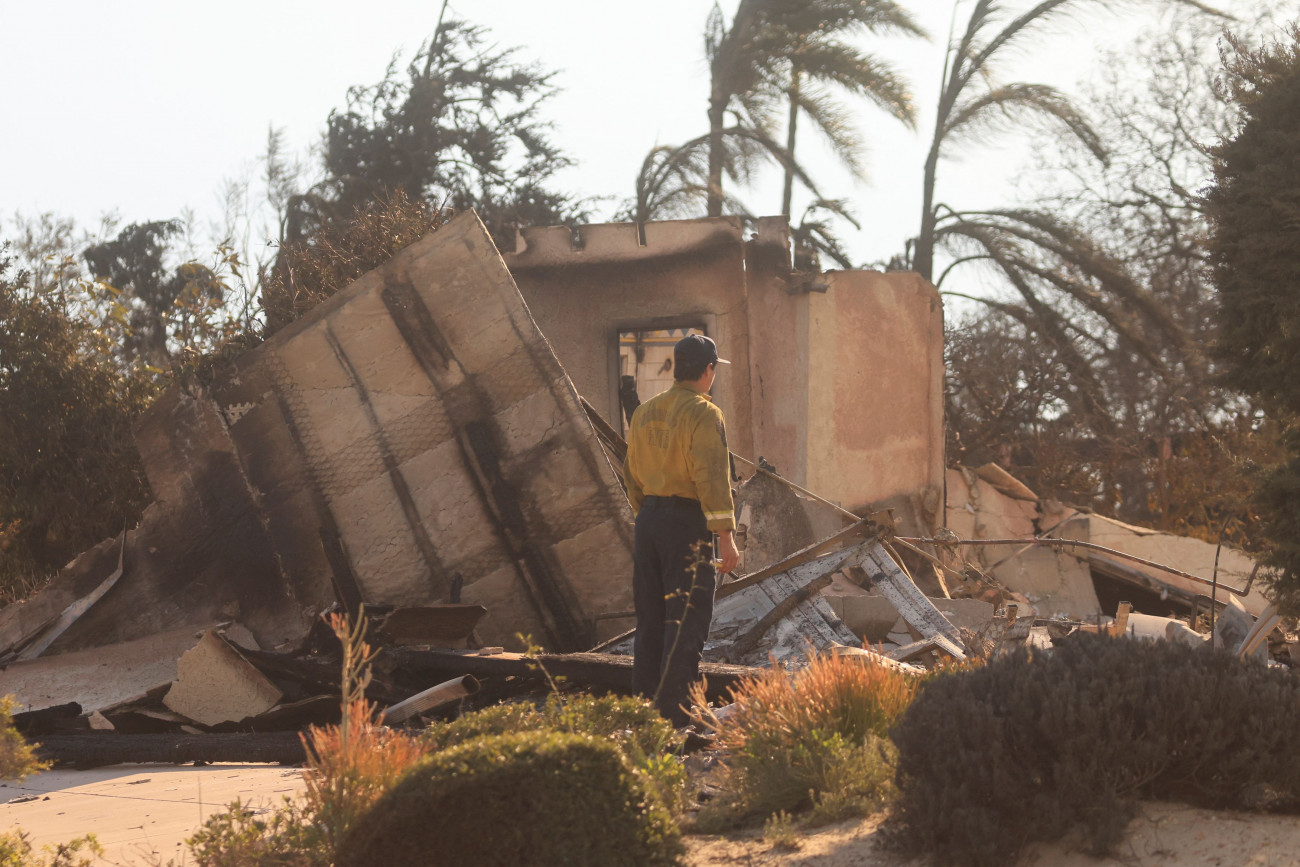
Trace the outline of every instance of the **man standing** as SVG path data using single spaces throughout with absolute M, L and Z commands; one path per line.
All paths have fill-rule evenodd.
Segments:
M 634 689 L 653 700 L 662 715 L 678 726 L 687 724 L 685 705 L 690 686 L 698 677 L 699 662 L 712 617 L 715 586 L 715 567 L 711 533 L 718 534 L 718 567 L 725 573 L 733 570 L 740 559 L 734 541 L 734 508 L 730 486 L 730 462 L 722 411 L 708 397 L 721 359 L 711 338 L 690 334 L 674 347 L 674 386 L 639 406 L 632 416 L 623 471 L 630 503 L 636 514 L 633 587 L 637 626 L 634 642 Z

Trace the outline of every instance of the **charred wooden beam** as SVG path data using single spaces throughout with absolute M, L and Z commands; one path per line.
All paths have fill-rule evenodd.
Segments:
M 38 755 L 58 766 L 84 769 L 124 763 L 156 763 L 221 762 L 299 764 L 305 761 L 305 751 L 299 735 L 294 732 L 270 733 L 192 734 L 120 734 L 112 733 L 45 736 L 36 747 Z
M 632 692 L 632 657 L 612 654 L 588 653 L 526 655 L 515 653 L 486 654 L 448 650 L 420 650 L 397 648 L 383 651 L 396 667 L 412 675 L 445 680 L 458 675 L 469 674 L 477 678 L 500 677 L 544 678 L 543 670 L 553 678 L 563 678 L 570 684 L 597 687 L 627 694 Z M 699 673 L 708 680 L 708 692 L 711 697 L 722 697 L 744 678 L 754 676 L 762 670 L 747 666 L 702 662 Z

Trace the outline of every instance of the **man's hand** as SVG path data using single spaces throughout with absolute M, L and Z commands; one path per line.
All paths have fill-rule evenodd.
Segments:
M 717 556 L 718 560 L 717 569 L 720 573 L 731 573 L 738 564 L 740 555 L 734 541 L 733 530 L 718 531 L 718 549 Z

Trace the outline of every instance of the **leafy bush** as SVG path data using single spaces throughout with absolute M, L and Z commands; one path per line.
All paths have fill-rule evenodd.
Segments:
M 123 373 L 112 358 L 112 348 L 94 324 L 75 315 L 58 295 L 36 292 L 26 274 L 9 275 L 10 261 L 0 247 L 0 415 L 0 605 L 26 597 L 79 552 L 121 531 L 124 522 L 135 520 L 148 500 L 148 489 L 129 428 L 156 388 L 144 376 Z
M 718 732 L 719 746 L 730 752 L 723 794 L 701 811 L 698 822 L 702 829 L 719 830 L 753 818 L 770 816 L 780 812 L 813 811 L 805 819 L 813 824 L 866 814 L 884 805 L 891 793 L 895 752 L 885 735 L 911 702 L 918 685 L 917 679 L 883 667 L 864 664 L 846 657 L 815 656 L 805 669 L 791 673 L 777 666 L 742 684 L 734 694 L 739 711 L 722 720 L 707 713 L 703 721 Z M 694 695 L 695 704 L 704 707 L 703 695 Z
M 38 759 L 32 746 L 28 744 L 15 727 L 12 715 L 16 704 L 12 695 L 0 696 L 0 778 L 21 781 L 30 775 L 46 769 L 49 764 Z M 0 865 L 6 863 L 0 860 Z
M 27 834 L 19 829 L 0 832 L 0 867 L 92 867 L 95 857 L 103 855 L 103 851 L 92 833 L 63 844 L 46 845 L 41 854 L 34 854 Z
M 479 737 L 529 731 L 557 731 L 590 736 L 611 741 L 635 768 L 646 773 L 665 805 L 675 812 L 684 806 L 686 775 L 682 765 L 673 756 L 680 748 L 681 738 L 670 724 L 660 716 L 651 703 L 642 698 L 610 696 L 597 697 L 583 694 L 564 696 L 552 693 L 541 707 L 522 703 L 500 704 L 468 714 L 448 723 L 434 723 L 421 737 L 428 751 L 444 750 Z
M 588 736 L 553 732 L 528 733 L 481 737 L 437 753 L 419 764 L 346 834 L 338 850 L 338 867 L 411 864 L 434 865 L 590 865 L 596 867 L 675 864 L 679 847 L 677 831 L 668 812 L 611 743 Z
M 282 809 L 271 811 L 266 818 L 259 818 L 259 813 L 240 801 L 232 802 L 226 811 L 209 817 L 201 827 L 187 842 L 197 867 L 317 867 L 330 867 L 332 858 L 322 835 L 304 813 L 300 804 L 286 798 Z
M 1294 720 L 1300 717 L 1300 678 L 1217 654 L 1164 642 L 1144 643 L 1080 635 L 1059 643 L 1050 655 L 1032 656 L 1022 651 L 976 669 L 940 676 L 928 683 L 892 733 L 899 750 L 897 815 L 906 841 L 918 849 L 932 850 L 945 864 L 1011 864 L 1019 847 L 1029 841 L 1055 839 L 1081 824 L 1093 852 L 1105 852 L 1119 840 L 1139 798 L 1178 800 L 1202 807 L 1264 809 L 1295 812 L 1300 805 L 1300 756 L 1294 748 Z

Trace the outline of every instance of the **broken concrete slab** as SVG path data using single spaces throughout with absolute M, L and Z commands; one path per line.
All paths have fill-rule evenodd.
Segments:
M 104 648 L 69 653 L 8 664 L 0 673 L 0 694 L 13 694 L 21 709 L 36 710 L 76 701 L 88 713 L 128 702 L 177 679 L 177 660 L 197 642 L 202 633 L 190 628 L 183 628 Z
M 846 518 L 833 507 L 800 495 L 779 479 L 765 473 L 757 472 L 740 485 L 737 495 L 738 524 L 745 527 L 745 549 L 743 553 L 743 568 L 745 572 L 757 572 L 820 540 L 840 531 L 846 524 Z
M 1165 639 L 1173 642 L 1185 644 L 1191 647 L 1204 647 L 1209 640 L 1210 636 L 1197 632 L 1187 625 L 1179 621 L 1172 621 L 1166 625 Z
M 1102 613 L 1101 604 L 1087 563 L 1065 551 L 1043 546 L 1031 546 L 1024 550 L 1018 550 L 1014 556 L 994 568 L 993 574 L 1005 587 L 1029 599 L 1037 616 L 1045 618 L 1065 618 L 1086 621 Z
M 976 599 L 948 599 L 931 597 L 928 601 L 958 630 L 965 629 L 977 633 L 987 630 L 994 617 L 994 608 L 990 603 Z M 906 621 L 900 616 L 891 626 L 889 633 L 906 633 Z
M 1088 620 L 1102 613 L 1088 566 L 1066 553 L 1025 543 L 960 548 L 960 556 L 987 573 L 1009 591 L 1030 601 L 1037 616 Z M 1032 539 L 1041 532 L 1053 530 L 1061 520 L 1076 513 L 1053 504 L 1056 510 L 1048 521 L 1041 512 L 1043 505 L 1029 488 L 995 463 L 972 470 L 961 466 L 948 470 L 947 526 L 962 539 Z
M 1256 571 L 1256 562 L 1245 554 L 1229 547 L 1139 527 L 1093 514 L 1076 514 L 1060 526 L 1056 535 L 1062 538 L 1087 542 L 1187 572 L 1207 581 L 1214 580 L 1216 555 L 1218 559 L 1219 603 L 1223 603 L 1230 594 L 1225 588 L 1230 587 L 1242 592 L 1250 585 L 1249 593 L 1239 599 L 1252 617 L 1258 617 L 1269 604 L 1261 589 L 1262 582 L 1251 580 Z M 1202 604 L 1212 596 L 1212 586 L 1155 567 L 1123 559 L 1099 551 L 1079 550 L 1073 555 L 1089 564 L 1097 572 L 1192 603 Z
M 171 710 L 200 724 L 210 726 L 256 716 L 269 710 L 279 702 L 282 692 L 213 631 L 209 629 L 196 645 L 182 655 L 177 664 L 177 678 L 162 701 Z
M 833 587 L 823 591 L 823 596 L 847 627 L 864 641 L 876 643 L 886 640 L 890 632 L 906 631 L 893 628 L 900 619 L 899 613 L 888 599 L 878 594 L 872 595 L 853 585 L 859 593 L 847 594 L 830 593 Z

